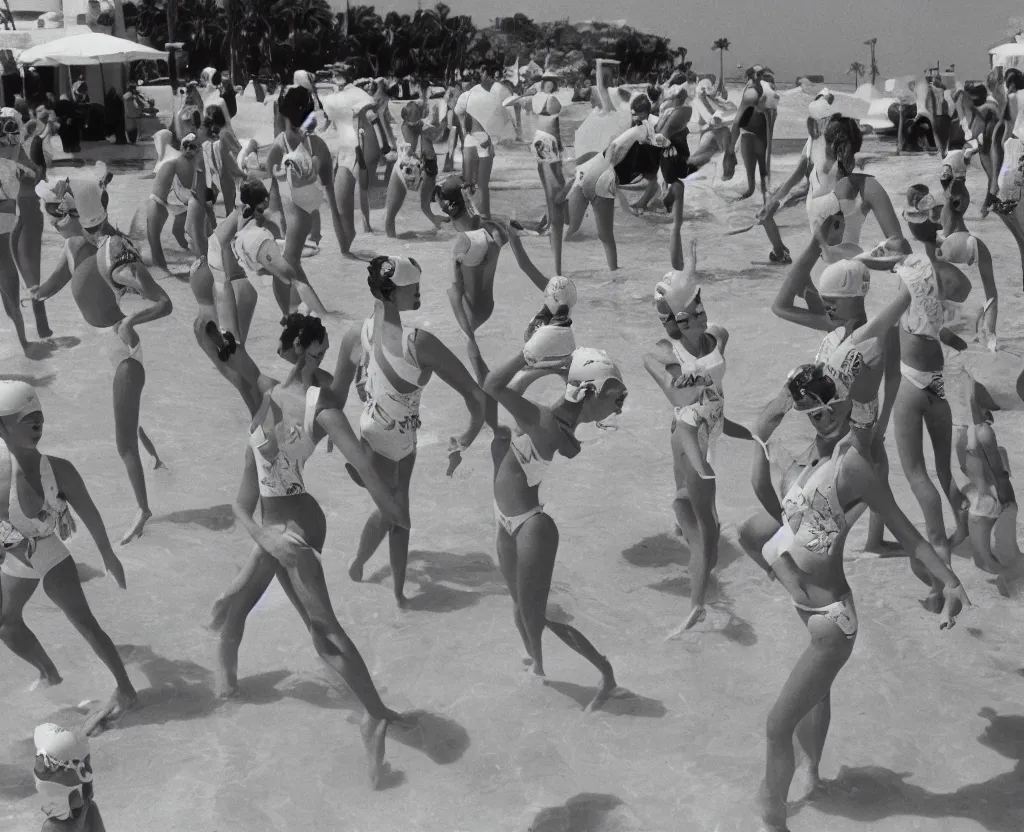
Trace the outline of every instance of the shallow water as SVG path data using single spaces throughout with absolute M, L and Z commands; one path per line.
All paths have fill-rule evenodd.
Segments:
M 687 547 L 673 533 L 667 405 L 640 362 L 661 331 L 651 305 L 653 285 L 668 268 L 668 218 L 616 216 L 621 271 L 608 274 L 591 219 L 580 242 L 567 244 L 564 273 L 578 286 L 580 301 L 573 314 L 577 343 L 605 348 L 621 361 L 630 394 L 616 431 L 588 430 L 580 457 L 553 463 L 542 495 L 562 534 L 549 614 L 578 626 L 613 663 L 624 692 L 599 713 L 582 713 L 598 679 L 593 669 L 553 638 L 545 638 L 548 687 L 534 685 L 526 671 L 495 554 L 486 431 L 452 479 L 445 479 L 445 443 L 466 424 L 460 398 L 437 381 L 423 394 L 423 437 L 412 488 L 413 526 L 407 613 L 394 610 L 386 553 L 378 553 L 358 586 L 345 573 L 371 502 L 345 475 L 338 455 L 316 454 L 306 480 L 329 518 L 324 564 L 335 608 L 392 708 L 427 710 L 419 732 L 390 734 L 388 789 L 372 794 L 366 785 L 354 697 L 328 686 L 301 623 L 276 585 L 249 619 L 239 667 L 245 700 L 222 704 L 212 693 L 216 641 L 199 626 L 252 547 L 231 514 L 245 443 L 246 411 L 193 343 L 187 258 L 166 242 L 175 275 L 161 279 L 176 305 L 171 318 L 141 328 L 148 374 L 141 419 L 169 468 L 147 476 L 154 517 L 142 539 L 119 551 L 129 580 L 126 593 L 101 576 L 95 547 L 81 531 L 72 544 L 92 609 L 119 646 L 140 695 L 140 708 L 92 745 L 97 798 L 110 830 L 318 830 L 432 832 L 755 830 L 751 796 L 763 770 L 765 716 L 808 638 L 786 595 L 740 554 L 734 528 L 753 511 L 749 444 L 723 439 L 717 474 L 723 537 L 709 623 L 700 632 L 666 643 L 688 607 Z M 793 805 L 792 832 L 1020 832 L 1024 825 L 1024 665 L 1019 646 L 1024 614 L 962 556 L 954 564 L 978 608 L 947 633 L 916 602 L 924 593 L 904 559 L 863 558 L 864 520 L 850 535 L 847 569 L 862 621 L 856 646 L 833 691 L 833 722 L 822 770 L 830 786 L 815 802 Z M 769 245 L 761 233 L 723 237 L 730 208 L 708 177 L 687 187 L 685 235 L 697 235 L 706 309 L 729 329 L 727 392 L 729 417 L 749 425 L 792 367 L 812 357 L 820 338 L 773 318 L 767 310 L 784 273 L 766 264 Z M 84 325 L 67 291 L 47 305 L 61 346 L 45 361 L 25 361 L 3 319 L 2 374 L 37 382 L 47 419 L 43 449 L 77 464 L 115 538 L 133 516 L 131 493 L 112 438 L 109 366 L 96 333 Z M 33 830 L 39 824 L 31 776 L 33 726 L 46 721 L 81 725 L 77 704 L 109 695 L 112 679 L 41 591 L 25 615 L 65 676 L 59 688 L 28 693 L 33 672 L 5 650 L 0 653 L 0 830 Z M 433 235 L 410 199 L 398 225 L 417 237 L 395 241 L 359 234 L 354 250 L 412 255 L 424 266 L 423 308 L 409 320 L 427 327 L 464 358 L 464 343 L 446 301 L 451 232 Z M 1008 401 L 1024 349 L 1016 248 L 996 218 L 980 220 L 972 208 L 969 225 L 990 245 L 997 265 L 1003 350 L 994 359 L 972 344 L 968 357 L 980 376 Z M 478 340 L 492 366 L 521 347 L 521 330 L 539 306 L 539 295 L 506 252 L 499 263 L 496 312 Z M 321 254 L 304 265 L 326 304 L 355 321 L 371 311 L 362 264 L 340 259 L 329 230 Z M 537 219 L 544 203 L 525 150 L 501 150 L 496 167 L 495 212 Z M 910 183 L 936 174 L 936 159 L 883 157 L 868 164 L 897 202 Z M 286 372 L 273 350 L 278 312 L 264 280 L 249 348 L 268 373 Z M 112 183 L 112 217 L 126 229 L 150 184 L 126 173 Z M 1020 413 L 999 414 L 996 427 L 1016 470 L 1024 466 Z M 779 215 L 783 234 L 794 255 L 809 239 L 803 210 L 795 207 Z M 889 439 L 896 498 L 918 525 L 921 520 Z M 543 271 L 552 271 L 546 239 L 529 239 L 526 248 Z M 878 277 L 870 304 L 880 306 L 896 287 L 895 277 Z M 55 266 L 59 245 L 49 229 L 44 237 L 44 275 Z M 797 158 L 775 147 L 776 178 L 789 174 Z M 796 448 L 810 436 L 791 418 L 782 429 Z M 332 367 L 343 324 L 329 320 Z M 863 234 L 867 244 L 881 235 L 872 220 Z M 971 189 L 983 193 L 979 171 L 971 171 Z

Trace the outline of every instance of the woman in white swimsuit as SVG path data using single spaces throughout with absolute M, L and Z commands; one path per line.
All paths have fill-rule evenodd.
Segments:
M 500 109 L 501 103 L 494 88 L 496 67 L 486 66 L 481 69 L 478 83 L 469 90 L 461 95 L 456 104 L 456 113 L 464 119 L 463 169 L 462 173 L 463 179 L 474 187 L 478 202 L 479 213 L 486 219 L 490 219 L 490 181 L 495 152 L 494 142 L 481 124 L 468 113 L 467 106 L 472 95 L 489 94 L 494 98 L 494 106 Z
M 197 134 L 191 131 L 181 139 L 180 153 L 170 148 L 165 157 L 158 162 L 153 185 L 148 204 L 147 228 L 148 240 L 154 264 L 166 270 L 167 264 L 160 237 L 168 216 L 173 216 L 172 234 L 180 247 L 196 256 L 205 255 L 208 190 L 206 185 L 205 168 Z
M 92 537 L 106 569 L 122 590 L 126 587 L 123 567 L 112 549 L 100 515 L 79 472 L 70 461 L 38 452 L 38 445 L 42 437 L 44 418 L 35 388 L 25 382 L 2 380 L 0 384 L 0 437 L 6 451 L 0 455 L 0 588 L 3 594 L 0 609 L 0 638 L 14 653 L 37 669 L 39 677 L 35 685 L 52 686 L 63 682 L 59 672 L 23 618 L 23 610 L 41 581 L 45 592 L 113 674 L 118 686 L 107 705 L 89 717 L 84 728 L 90 735 L 114 724 L 136 701 L 136 694 L 113 642 L 94 617 L 83 592 L 76 566 L 65 543 L 77 529 L 70 508 L 76 511 Z
M 265 167 L 275 175 L 271 185 L 271 194 L 281 193 L 277 177 L 282 176 L 287 180 L 290 199 L 282 199 L 285 237 L 284 256 L 295 270 L 300 282 L 310 283 L 302 266 L 302 254 L 312 227 L 312 215 L 319 210 L 326 194 L 337 239 L 340 247 L 345 250 L 347 237 L 344 231 L 334 189 L 334 174 L 330 152 L 320 136 L 312 134 L 310 119 L 314 112 L 313 96 L 305 87 L 293 86 L 288 89 L 281 98 L 282 113 L 285 118 L 286 128 L 275 140 L 269 151 Z
M 533 403 L 512 382 L 527 369 L 542 369 L 545 362 L 535 359 L 528 343 L 522 352 L 491 372 L 484 384 L 485 391 L 505 407 L 517 423 L 514 432 L 504 427 L 496 431 L 491 450 L 494 467 L 494 505 L 497 528 L 496 546 L 501 570 L 513 600 L 513 617 L 536 677 L 545 677 L 542 644 L 543 630 L 548 629 L 601 672 L 601 683 L 586 710 L 598 709 L 612 694 L 617 686 L 611 664 L 576 628 L 547 618 L 547 604 L 559 541 L 558 527 L 539 501 L 539 487 L 547 469 L 556 454 L 571 459 L 582 450 L 574 431 L 580 423 L 598 422 L 622 411 L 627 394 L 618 365 L 603 351 L 582 347 L 573 353 L 565 392 L 549 407 Z M 556 373 L 565 365 L 560 357 L 548 365 Z
M 831 718 L 830 688 L 852 652 L 858 628 L 856 608 L 843 568 L 843 550 L 849 527 L 864 504 L 880 513 L 919 569 L 924 570 L 941 589 L 939 599 L 945 610 L 941 628 L 953 627 L 957 615 L 971 604 L 956 575 L 949 569 L 899 508 L 886 482 L 876 475 L 874 465 L 849 441 L 834 442 L 834 435 L 844 433 L 851 405 L 844 392 L 821 365 L 806 365 L 791 373 L 783 394 L 789 406 L 808 415 L 818 435 L 814 452 L 784 494 L 780 504 L 774 496 L 772 509 L 745 522 L 739 539 L 749 557 L 788 591 L 810 635 L 810 644 L 795 666 L 767 719 L 766 771 L 757 798 L 765 828 L 774 832 L 786 831 L 787 797 L 795 771 L 793 740 L 795 734 L 810 762 L 809 780 L 813 787 L 819 783 L 818 769 Z M 784 410 L 775 401 L 762 416 L 756 432 L 755 470 L 767 471 L 769 452 L 765 447 Z M 771 490 L 770 472 L 763 490 Z
M 471 188 L 458 176 L 452 175 L 434 189 L 434 198 L 443 213 L 451 219 L 453 229 L 458 232 L 452 251 L 452 283 L 448 290 L 448 296 L 456 321 L 467 337 L 467 348 L 471 367 L 480 384 L 487 373 L 487 369 L 475 340 L 475 333 L 490 317 L 494 309 L 494 279 L 501 250 L 510 238 L 508 229 L 499 223 L 482 219 L 476 212 L 470 196 Z M 496 404 L 489 400 L 487 423 L 493 427 L 496 423 Z
M 374 314 L 358 329 L 350 329 L 343 339 L 334 375 L 334 391 L 339 400 L 345 400 L 352 382 L 364 387 L 365 403 L 359 424 L 362 444 L 380 478 L 408 504 L 409 485 L 416 458 L 420 395 L 434 373 L 464 398 L 471 422 L 460 438 L 452 437 L 449 444 L 449 476 L 461 461 L 461 455 L 474 441 L 484 422 L 486 396 L 463 365 L 442 342 L 428 332 L 403 324 L 400 313 L 419 309 L 421 267 L 412 259 L 380 256 L 369 263 L 368 285 L 376 302 Z M 376 510 L 368 519 L 361 536 L 358 551 L 348 570 L 353 581 L 361 581 L 364 566 L 387 536 L 394 581 L 394 594 L 400 609 L 408 604 L 404 591 L 410 532 L 408 526 L 398 526 Z
M 152 515 L 139 448 L 139 440 L 158 468 L 162 465 L 152 443 L 140 426 L 139 413 L 146 377 L 137 327 L 171 315 L 172 303 L 166 292 L 154 281 L 133 244 L 108 223 L 102 185 L 107 179 L 104 168 L 95 172 L 98 178 L 66 180 L 55 184 L 42 183 L 36 188 L 54 225 L 66 242 L 54 273 L 39 287 L 35 297 L 47 300 L 70 283 L 75 301 L 86 323 L 109 335 L 108 356 L 113 367 L 113 414 L 117 449 L 128 475 L 138 508 L 132 524 L 119 540 L 122 546 L 142 535 L 145 524 Z M 119 303 L 139 295 L 149 304 L 126 315 Z
M 943 192 L 946 202 L 942 215 L 943 230 L 937 239 L 936 259 L 960 266 L 976 266 L 985 293 L 985 300 L 975 324 L 976 333 L 984 345 L 993 353 L 998 349 L 996 330 L 998 310 L 998 296 L 994 275 L 993 258 L 988 246 L 968 230 L 964 220 L 965 213 L 970 204 L 970 195 L 966 185 L 966 165 L 962 163 L 962 152 L 956 151 L 946 160 L 954 162 L 948 168 L 951 177 L 943 180 Z M 957 165 L 956 158 L 959 154 L 961 164 Z M 943 172 L 948 169 L 944 163 Z
M 962 495 L 951 473 L 952 431 L 950 408 L 945 396 L 943 374 L 945 360 L 943 344 L 955 350 L 966 350 L 966 343 L 945 328 L 946 302 L 962 303 L 970 292 L 971 282 L 955 265 L 936 260 L 937 234 L 941 229 L 941 205 L 923 184 L 908 189 L 904 216 L 915 239 L 925 244 L 926 255 L 911 255 L 897 270 L 903 284 L 899 293 L 882 314 L 900 312 L 899 325 L 901 382 L 894 405 L 894 424 L 897 449 L 904 472 L 924 515 L 929 540 L 946 564 L 950 563 L 951 549 L 968 536 L 967 519 Z M 943 517 L 941 498 L 927 470 L 923 450 L 923 429 L 927 430 L 933 448 L 936 478 L 956 517 L 956 530 L 952 538 L 947 538 Z M 933 610 L 941 604 L 941 587 L 936 583 L 927 604 Z
M 546 198 L 546 211 L 550 226 L 550 241 L 556 274 L 562 274 L 562 239 L 566 218 L 566 208 L 563 202 L 556 202 L 556 197 L 565 187 L 565 178 L 562 165 L 564 149 L 562 142 L 560 117 L 561 103 L 555 94 L 558 88 L 559 76 L 553 72 L 546 72 L 542 75 L 537 91 L 531 96 L 513 96 L 502 103 L 507 107 L 529 100 L 537 121 L 536 131 L 530 147 Z
M 393 168 L 388 185 L 385 213 L 385 234 L 393 238 L 397 236 L 395 221 L 408 192 L 419 193 L 421 210 L 437 231 L 444 221 L 435 215 L 431 209 L 438 170 L 434 142 L 441 137 L 443 127 L 438 123 L 436 112 L 431 116 L 429 105 L 425 105 L 418 101 L 411 101 L 401 111 L 402 121 L 398 159 Z
M 326 435 L 357 470 L 390 522 L 408 527 L 408 509 L 403 497 L 387 491 L 378 478 L 344 414 L 342 402 L 329 391 L 315 386 L 315 374 L 329 345 L 326 331 L 318 318 L 295 313 L 287 317 L 280 339 L 280 353 L 295 364 L 283 383 L 260 373 L 241 347 L 230 351 L 226 362 L 262 395 L 262 405 L 250 424 L 245 473 L 234 508 L 236 518 L 256 543 L 252 556 L 231 590 L 221 598 L 228 606 L 220 636 L 219 669 L 220 695 L 230 698 L 239 694 L 237 675 L 238 653 L 246 619 L 276 575 L 307 627 L 317 653 L 331 673 L 331 683 L 354 691 L 367 711 L 360 730 L 368 757 L 371 784 L 377 789 L 384 771 L 384 742 L 388 723 L 403 719 L 383 704 L 361 655 L 336 618 L 328 593 L 321 559 L 326 533 L 326 518 L 317 500 L 305 490 L 303 475 L 305 463 Z M 261 510 L 261 523 L 253 518 L 257 505 Z
M 676 492 L 672 505 L 676 520 L 690 548 L 691 609 L 683 623 L 672 635 L 691 628 L 706 618 L 705 598 L 711 572 L 717 563 L 720 528 L 716 505 L 715 449 L 723 432 L 734 438 L 752 439 L 749 431 L 725 418 L 724 378 L 726 369 L 725 350 L 729 336 L 724 326 L 709 324 L 701 299 L 696 267 L 697 241 L 691 241 L 689 261 L 683 264 L 680 241 L 677 236 L 673 242 L 671 256 L 673 268 L 655 288 L 655 305 L 668 338 L 658 341 L 656 351 L 644 355 L 644 365 L 673 406 L 671 436 Z

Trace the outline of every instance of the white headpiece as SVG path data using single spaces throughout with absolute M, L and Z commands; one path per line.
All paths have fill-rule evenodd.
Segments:
M 16 419 L 34 412 L 41 411 L 41 405 L 34 387 L 25 382 L 16 380 L 0 380 L 0 417 L 12 417 Z
M 665 274 L 664 279 L 655 286 L 655 299 L 664 301 L 673 313 L 679 314 L 695 299 L 699 291 L 700 287 L 695 277 L 682 270 L 673 270 Z
M 607 382 L 612 379 L 622 382 L 622 375 L 617 365 L 606 351 L 583 347 L 574 350 L 568 374 L 565 395 L 565 400 L 577 403 L 583 401 L 590 392 L 599 394 Z
M 870 287 L 870 274 L 866 265 L 859 261 L 853 260 L 841 260 L 827 266 L 820 275 L 818 289 L 819 294 L 826 297 L 865 297 Z

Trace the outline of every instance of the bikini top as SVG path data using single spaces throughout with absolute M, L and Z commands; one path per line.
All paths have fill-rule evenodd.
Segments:
M 416 357 L 414 343 L 418 332 L 416 328 L 403 326 L 402 345 L 402 355 L 393 355 L 382 342 L 378 350 L 374 342 L 374 317 L 369 317 L 364 322 L 361 332 L 361 341 L 367 366 L 366 391 L 366 409 L 379 408 L 391 419 L 414 418 L 418 428 L 418 416 L 422 391 L 421 377 L 423 372 Z M 409 392 L 398 390 L 381 365 L 381 357 L 395 375 L 416 388 Z
M 944 310 L 935 271 L 928 259 L 920 255 L 910 255 L 898 269 L 901 278 L 911 295 L 910 307 L 900 317 L 900 327 L 908 333 L 937 340 L 944 323 Z
M 491 244 L 497 244 L 489 230 L 485 228 L 480 228 L 474 230 L 463 232 L 464 236 L 469 244 L 469 249 L 457 257 L 457 261 L 465 266 L 472 267 L 479 266 L 485 261 Z
M 142 262 L 141 255 L 129 239 L 119 234 L 104 236 L 99 245 L 96 260 L 99 273 L 115 293 L 124 288 L 142 294 L 142 289 L 134 270 L 122 268 Z
M 936 259 L 959 265 L 974 265 L 978 258 L 978 239 L 968 232 L 955 232 L 938 240 L 940 244 L 936 250 Z
M 40 461 L 40 477 L 43 493 L 43 502 L 39 514 L 29 518 L 21 506 L 17 483 L 18 463 L 13 454 L 8 454 L 12 467 L 9 503 L 9 520 L 12 526 L 27 539 L 37 540 L 49 537 L 56 534 L 60 539 L 66 541 L 72 536 L 73 523 L 67 503 L 60 493 L 48 456 L 42 455 Z
M 532 487 L 538 486 L 542 481 L 551 461 L 542 458 L 536 449 L 532 440 L 527 433 L 513 433 L 510 446 L 513 454 L 523 471 L 528 485 Z
M 316 408 L 320 392 L 319 387 L 311 387 L 306 391 L 304 417 L 301 424 L 289 423 L 283 419 L 274 423 L 269 433 L 263 427 L 273 402 L 273 388 L 265 394 L 261 407 L 253 420 L 248 439 L 258 468 L 259 490 L 261 497 L 279 497 L 305 493 L 303 474 L 304 465 L 315 449 L 316 443 L 314 439 Z
M 559 114 L 561 110 L 561 104 L 556 96 L 548 92 L 538 91 L 531 99 L 532 108 L 536 116 L 555 116 Z
M 317 173 L 315 160 L 310 139 L 307 135 L 295 148 L 284 154 L 281 165 L 285 168 L 289 184 L 293 187 L 302 187 L 317 184 Z M 286 149 L 288 146 L 287 137 L 283 139 Z
M 262 266 L 259 261 L 259 256 L 264 247 L 269 244 L 278 247 L 274 236 L 267 228 L 253 222 L 246 225 L 233 236 L 230 243 L 231 250 L 237 262 L 247 274 L 254 275 L 262 271 Z M 210 247 L 210 256 L 217 249 L 217 259 L 221 257 L 219 246 Z
M 678 395 L 690 400 L 685 402 L 675 402 L 678 408 L 701 402 L 710 394 L 721 400 L 724 395 L 723 384 L 726 371 L 726 360 L 721 350 L 721 343 L 723 336 L 722 327 L 709 323 L 706 334 L 712 337 L 715 343 L 714 348 L 707 354 L 701 357 L 693 356 L 680 341 L 671 341 L 673 351 L 680 366 L 681 375 L 675 386 L 679 391 Z
M 838 483 L 842 462 L 850 446 L 846 446 L 836 455 L 813 462 L 802 472 L 783 499 L 782 504 L 784 520 L 793 534 L 793 545 L 809 552 L 824 555 L 830 553 L 835 541 L 848 529 L 848 517 L 838 500 Z

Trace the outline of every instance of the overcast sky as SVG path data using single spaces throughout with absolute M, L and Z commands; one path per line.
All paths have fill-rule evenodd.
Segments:
M 683 0 L 634 0 L 630 3 L 595 0 L 449 0 L 454 13 L 470 14 L 479 25 L 518 10 L 540 21 L 564 18 L 613 20 L 624 18 L 641 30 L 669 35 L 674 45 L 686 46 L 696 68 L 712 71 L 718 67 L 718 55 L 710 50 L 715 38 L 727 36 L 733 45 L 726 55 L 726 65 L 761 63 L 769 65 L 783 78 L 789 79 L 801 73 L 824 74 L 828 80 L 841 80 L 853 60 L 868 64 L 869 50 L 862 42 L 873 36 L 878 38 L 876 59 L 883 77 L 915 73 L 938 62 L 955 62 L 960 79 L 983 78 L 988 68 L 987 50 L 993 43 L 1007 39 L 1004 34 L 1011 16 L 1024 16 L 1024 5 L 1016 0 L 881 0 L 719 0 L 714 3 L 688 3 Z M 374 4 L 380 13 L 390 10 L 414 12 L 417 0 L 385 0 Z M 344 9 L 345 0 L 329 0 L 336 8 Z

